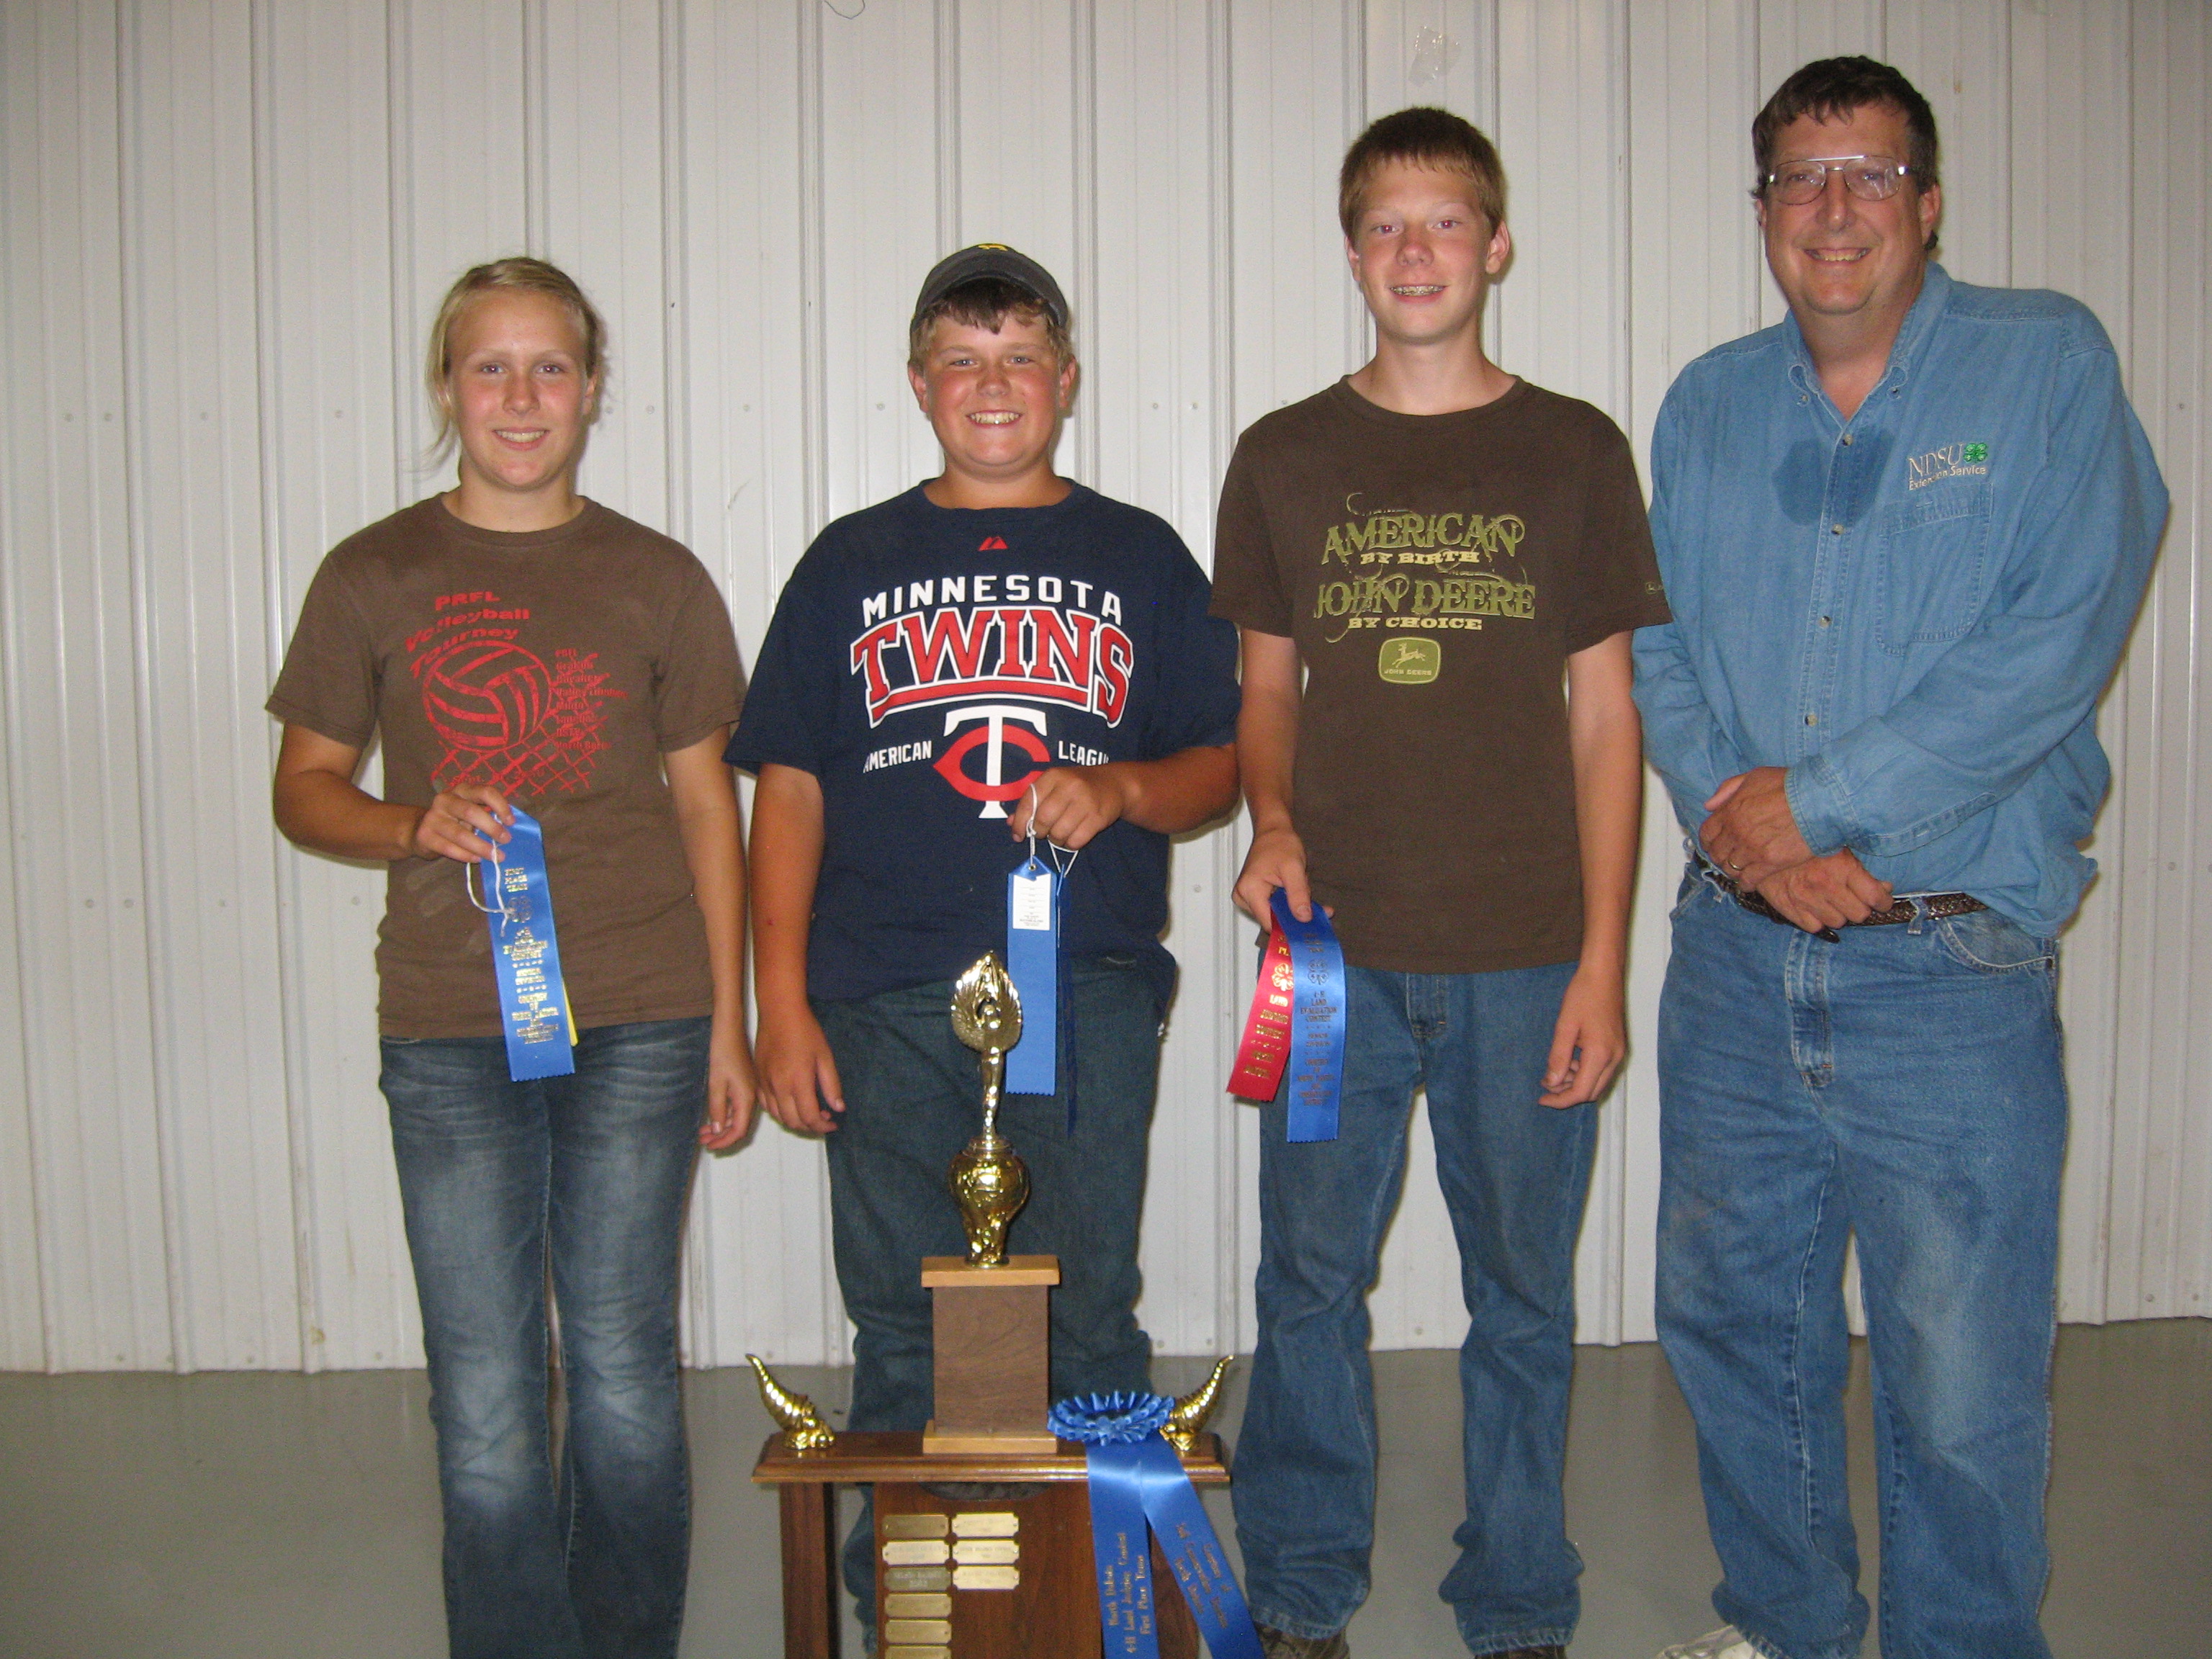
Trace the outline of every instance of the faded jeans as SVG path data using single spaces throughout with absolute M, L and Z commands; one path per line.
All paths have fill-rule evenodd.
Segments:
M 1466 1517 L 1453 1534 L 1461 1553 L 1439 1589 L 1474 1654 L 1569 1641 L 1578 1616 L 1579 1556 L 1565 1536 L 1562 1489 L 1565 1433 L 1572 1367 L 1574 1249 L 1587 1192 L 1597 1125 L 1595 1104 L 1556 1109 L 1537 1103 L 1558 1015 L 1574 963 L 1480 974 L 1421 975 L 1348 968 L 1347 1040 L 1338 1139 L 1291 1145 L 1280 1102 L 1261 1110 L 1261 1258 L 1256 1285 L 1259 1339 L 1231 1488 L 1250 1605 L 1259 1623 L 1312 1638 L 1342 1629 L 1368 1595 L 1376 1490 L 1376 1434 L 1367 1304 L 1387 1224 L 1402 1189 L 1413 1093 L 1425 1085 L 1440 1184 L 1455 1229 L 1470 1328 L 1461 1352 Z
M 444 1578 L 453 1659 L 671 1659 L 677 1650 L 688 1566 L 689 1496 L 678 1379 L 675 1290 L 682 1212 L 704 1105 L 709 1020 L 701 1018 L 605 1026 L 583 1032 L 573 1077 L 512 1083 L 501 1039 L 383 1040 L 382 1062 L 407 1233 L 423 1319 L 444 1513 Z M 568 1422 L 558 1480 L 550 1457 L 547 1277 L 558 1303 Z
M 2058 1191 L 2068 1113 L 2055 1004 L 2056 947 L 1994 913 L 1843 930 L 1835 944 L 1749 913 L 1692 873 L 1677 909 L 1659 1024 L 1662 1160 L 1657 1296 L 1659 1334 L 1696 1422 L 1708 1522 L 1724 1575 L 1715 1607 L 1779 1659 L 1850 1659 L 1869 1621 L 1847 1494 L 1842 1397 L 1849 1357 L 1842 1285 L 1846 1237 L 1856 1233 L 1871 1350 L 1881 1549 L 1881 1649 L 1897 1659 L 2048 1659 L 2037 1615 L 2048 1564 L 2044 1539 Z

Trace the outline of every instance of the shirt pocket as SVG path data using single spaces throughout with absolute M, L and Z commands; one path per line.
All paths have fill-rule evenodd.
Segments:
M 1949 488 L 1934 487 L 1925 495 L 1888 509 L 1882 516 L 1879 563 L 1881 638 L 1885 650 L 1900 653 L 1917 645 L 1948 643 L 1963 637 L 1978 620 L 1989 589 L 1991 495 L 1986 479 Z

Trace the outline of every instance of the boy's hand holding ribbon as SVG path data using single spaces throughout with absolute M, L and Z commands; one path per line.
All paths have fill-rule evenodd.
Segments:
M 1311 920 L 1299 921 L 1285 888 L 1278 887 L 1270 894 L 1271 930 L 1228 1091 L 1241 1097 L 1265 1102 L 1274 1099 L 1289 1073 L 1287 1139 L 1293 1142 L 1328 1141 L 1337 1138 L 1345 1046 L 1346 987 L 1342 952 L 1325 908 L 1310 903 Z
M 1111 763 L 1095 766 L 1055 766 L 1032 775 L 1010 819 L 1010 828 L 1013 839 L 1041 838 L 1068 851 L 1079 851 L 1103 830 L 1122 818 L 1129 805 L 1122 772 Z

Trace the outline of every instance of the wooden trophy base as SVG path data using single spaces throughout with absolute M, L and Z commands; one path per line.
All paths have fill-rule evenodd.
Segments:
M 833 1485 L 872 1482 L 875 1493 L 879 1659 L 1099 1659 L 1101 1635 L 1084 1448 L 1070 1443 L 1047 1455 L 928 1455 L 916 1433 L 847 1431 L 828 1448 L 794 1453 L 772 1435 L 763 1446 L 752 1480 L 779 1489 L 781 1510 L 785 1647 L 787 1659 L 836 1659 L 839 1650 L 837 1563 L 842 1540 L 834 1523 Z M 1163 1659 L 1200 1659 L 1198 1628 L 1156 1548 L 1153 1556 L 1156 1618 Z M 1203 1433 L 1182 1460 L 1185 1473 L 1200 1486 L 1227 1483 L 1218 1437 Z M 953 1498 L 945 1492 L 981 1488 L 994 1497 Z
M 1050 1455 L 1058 1443 L 1046 1425 L 1048 1406 L 1048 1291 L 1061 1278 L 1055 1256 L 1017 1256 L 997 1267 L 975 1267 L 959 1257 L 924 1257 L 921 1282 L 933 1293 L 935 1415 L 922 1434 L 921 1449 L 926 1455 Z

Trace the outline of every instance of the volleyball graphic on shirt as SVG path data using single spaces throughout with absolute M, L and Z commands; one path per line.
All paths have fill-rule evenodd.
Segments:
M 489 751 L 508 749 L 526 741 L 543 723 L 552 701 L 552 674 L 537 654 L 512 641 L 482 638 L 456 640 L 418 659 L 413 666 L 422 690 L 426 719 L 439 737 L 455 750 Z

